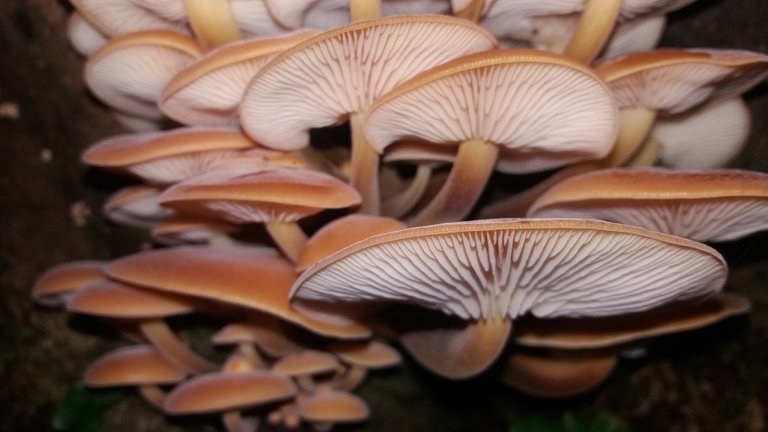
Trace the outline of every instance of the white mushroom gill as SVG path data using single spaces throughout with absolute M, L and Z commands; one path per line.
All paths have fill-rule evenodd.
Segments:
M 485 221 L 417 228 L 374 237 L 343 250 L 306 271 L 294 286 L 293 293 L 303 299 L 348 301 L 363 300 L 389 300 L 415 303 L 466 319 L 512 319 L 528 312 L 541 317 L 572 316 L 604 316 L 648 309 L 670 301 L 704 295 L 721 289 L 725 279 L 725 264 L 716 252 L 696 243 L 685 244 L 677 237 L 664 236 L 620 225 L 599 223 L 594 221 L 552 220 L 536 222 L 508 220 L 497 222 Z
M 698 241 L 713 242 L 733 240 L 764 229 L 768 229 L 768 204 L 764 198 L 750 198 L 735 197 L 715 199 L 709 201 L 679 200 L 661 200 L 641 203 L 631 200 L 617 200 L 612 203 L 598 204 L 583 203 L 570 206 L 566 204 L 560 207 L 543 208 L 535 212 L 535 217 L 549 218 L 554 217 L 581 218 L 593 218 L 637 226 L 647 229 L 688 238 Z

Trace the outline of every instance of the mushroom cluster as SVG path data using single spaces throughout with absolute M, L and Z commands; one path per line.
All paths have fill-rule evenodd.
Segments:
M 100 317 L 130 344 L 96 360 L 84 374 L 88 386 L 136 386 L 150 403 L 169 415 L 220 414 L 228 432 L 256 431 L 260 422 L 322 430 L 368 418 L 368 406 L 352 393 L 370 370 L 398 365 L 401 355 L 382 338 L 401 348 L 426 369 L 447 379 L 469 379 L 500 363 L 501 383 L 538 397 L 565 397 L 589 391 L 608 377 L 623 350 L 656 335 L 701 327 L 750 310 L 747 298 L 724 291 L 728 265 L 712 244 L 768 229 L 768 174 L 722 168 L 742 148 L 750 118 L 739 97 L 768 76 L 768 55 L 744 51 L 705 49 L 653 50 L 663 28 L 664 14 L 691 1 L 657 0 L 527 2 L 520 0 L 426 1 L 350 0 L 281 1 L 259 0 L 73 0 L 70 40 L 87 58 L 84 78 L 89 89 L 131 131 L 93 144 L 82 157 L 85 164 L 135 178 L 136 183 L 112 195 L 103 210 L 112 221 L 146 230 L 156 247 L 108 262 L 73 262 L 50 269 L 32 287 L 36 303 Z M 534 188 L 512 196 L 492 180 L 492 173 L 523 174 L 559 169 Z M 213 316 L 227 324 L 208 340 L 190 340 L 173 316 Z M 349 122 L 349 128 L 322 135 L 315 130 Z

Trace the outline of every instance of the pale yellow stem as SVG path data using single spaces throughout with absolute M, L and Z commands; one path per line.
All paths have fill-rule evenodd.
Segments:
M 494 169 L 499 151 L 498 145 L 480 140 L 468 140 L 460 144 L 455 162 L 447 179 L 438 193 L 429 204 L 416 215 L 411 222 L 411 225 L 425 225 L 458 221 L 464 219 L 470 212 L 480 197 Z
M 239 40 L 243 38 L 241 31 L 238 27 L 231 10 L 229 0 L 184 0 L 185 7 L 189 21 L 194 32 L 203 49 L 209 50 L 234 40 Z
M 189 372 L 193 374 L 198 374 L 215 371 L 219 366 L 201 357 L 189 349 L 185 343 L 181 341 L 162 319 L 144 320 L 140 324 L 141 332 L 154 347 L 157 348 L 166 359 L 182 367 Z
M 307 240 L 307 236 L 298 224 L 294 222 L 269 222 L 264 225 L 268 232 L 280 250 L 291 260 L 295 263 Z
M 453 16 L 470 20 L 474 22 L 479 22 L 481 17 L 482 17 L 485 6 L 486 0 L 472 0 L 469 4 L 459 11 L 454 11 Z
M 368 370 L 367 368 L 353 365 L 347 370 L 345 374 L 340 377 L 336 384 L 337 390 L 352 391 L 362 384 L 367 376 Z
M 651 138 L 645 141 L 646 142 L 641 148 L 626 165 L 632 167 L 646 167 L 653 166 L 657 161 L 662 147 L 661 143 Z
M 380 0 L 350 0 L 350 16 L 352 21 L 366 20 L 371 19 L 376 19 L 381 17 Z
M 407 188 L 395 196 L 383 202 L 381 212 L 385 216 L 399 218 L 403 216 L 416 206 L 423 196 L 428 187 L 432 172 L 432 168 L 431 164 L 424 163 L 418 165 L 416 172 Z
M 368 142 L 363 133 L 363 127 L 361 115 L 353 112 L 350 116 L 350 125 L 352 137 L 352 144 L 350 184 L 361 194 L 362 200 L 359 210 L 361 214 L 379 215 L 379 196 L 378 173 L 379 155 L 376 151 Z
M 639 150 L 646 139 L 655 121 L 656 112 L 642 107 L 622 109 L 619 114 L 619 131 L 616 143 L 610 153 L 603 159 L 578 163 L 562 169 L 533 187 L 522 192 L 506 198 L 483 208 L 478 212 L 478 217 L 482 219 L 526 217 L 529 208 L 539 197 L 553 186 L 571 177 L 594 170 L 610 168 L 626 165 Z
M 160 387 L 156 385 L 152 385 L 148 384 L 148 385 L 139 386 L 139 392 L 142 397 L 149 403 L 156 408 L 163 410 L 166 393 Z
M 590 63 L 598 54 L 608 39 L 618 18 L 621 6 L 621 0 L 586 0 L 577 29 L 565 50 L 564 55 L 577 61 L 586 64 Z

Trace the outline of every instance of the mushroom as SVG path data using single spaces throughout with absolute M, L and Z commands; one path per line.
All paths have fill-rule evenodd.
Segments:
M 716 242 L 732 240 L 768 228 L 768 174 L 736 170 L 688 171 L 672 171 L 660 169 L 613 169 L 597 171 L 572 178 L 560 183 L 539 198 L 532 206 L 529 213 L 531 217 L 570 217 L 599 219 L 628 224 L 704 242 Z
M 598 351 L 594 352 L 583 350 L 575 352 L 561 351 L 545 355 L 538 355 L 515 351 L 509 354 L 505 361 L 501 381 L 505 385 L 527 394 L 543 398 L 562 398 L 574 396 L 589 391 L 604 381 L 613 370 L 617 362 L 616 355 L 610 352 Z
M 168 209 L 160 206 L 160 198 L 161 190 L 150 185 L 138 184 L 139 185 L 128 186 L 111 195 L 103 206 L 103 212 L 109 220 L 118 224 L 147 230 L 151 229 L 160 222 L 170 216 L 172 212 Z
M 306 169 L 265 168 L 257 171 L 240 175 L 237 171 L 220 169 L 175 185 L 164 192 L 161 198 L 163 205 L 174 209 L 183 214 L 190 214 L 205 217 L 218 217 L 234 223 L 263 223 L 272 238 L 278 246 L 294 263 L 306 241 L 306 235 L 298 224 L 298 220 L 318 213 L 323 210 L 349 207 L 360 203 L 360 195 L 346 184 L 326 174 Z
M 105 263 L 101 261 L 75 261 L 53 266 L 47 270 L 37 278 L 32 288 L 32 297 L 35 303 L 47 307 L 63 307 L 71 295 L 79 288 L 91 282 L 102 279 L 104 276 L 102 270 Z
M 234 372 L 221 371 L 197 376 L 176 387 L 165 399 L 164 408 L 167 413 L 175 415 L 190 414 L 223 413 L 222 420 L 227 432 L 254 432 L 258 426 L 258 420 L 254 418 L 244 422 L 239 411 L 252 407 L 290 399 L 296 394 L 296 387 L 289 378 L 263 370 Z
M 364 380 L 369 369 L 380 369 L 395 366 L 401 364 L 401 356 L 396 350 L 383 342 L 375 341 L 339 341 L 329 345 L 327 349 L 336 355 L 348 366 L 341 376 L 330 384 L 332 388 L 338 390 L 351 391 L 359 386 Z
M 287 355 L 279 359 L 272 365 L 271 370 L 278 374 L 288 376 L 296 380 L 300 389 L 306 392 L 311 393 L 315 391 L 316 384 L 312 376 L 326 374 L 336 372 L 340 365 L 336 357 L 331 354 L 322 351 L 312 350 L 304 350 L 297 353 Z
M 244 150 L 258 148 L 257 144 L 236 129 L 224 128 L 216 128 L 188 127 L 162 132 L 136 133 L 113 136 L 98 142 L 87 149 L 81 157 L 84 163 L 94 166 L 128 172 L 139 177 L 146 182 L 158 185 L 168 185 L 179 182 L 206 172 L 212 164 L 218 160 L 235 156 Z M 264 150 L 266 157 L 277 152 Z
M 166 31 L 148 31 L 134 33 L 114 38 L 90 56 L 85 66 L 85 82 L 90 91 L 105 104 L 119 111 L 136 116 L 153 119 L 163 117 L 157 105 L 162 90 L 171 77 L 202 54 L 195 40 L 188 36 Z
M 374 100 L 401 82 L 422 71 L 462 55 L 494 48 L 497 42 L 482 28 L 468 21 L 442 16 L 399 16 L 355 23 L 322 33 L 283 52 L 257 74 L 247 89 L 240 107 L 241 123 L 246 133 L 267 147 L 285 150 L 295 150 L 309 145 L 309 128 L 332 125 L 349 117 L 352 131 L 352 164 L 351 185 L 362 194 L 361 213 L 378 214 L 378 155 L 362 136 L 361 116 Z
M 171 362 L 163 355 L 153 347 L 148 345 L 137 345 L 120 348 L 100 357 L 89 365 L 84 375 L 84 381 L 87 386 L 95 387 L 137 386 L 142 397 L 155 407 L 162 409 L 166 394 L 160 386 L 178 383 L 186 377 L 186 372 L 176 364 Z
M 138 321 L 142 335 L 168 360 L 194 374 L 209 372 L 218 368 L 214 364 L 203 358 L 188 348 L 186 344 L 177 337 L 164 320 L 168 317 L 191 313 L 195 310 L 195 303 L 187 297 L 161 292 L 148 290 L 109 280 L 98 280 L 79 289 L 68 301 L 66 307 L 68 311 L 114 319 L 125 319 Z
M 69 17 L 67 25 L 67 37 L 70 43 L 80 55 L 87 57 L 96 51 L 109 40 L 87 21 L 82 15 L 75 11 Z
M 299 402 L 298 412 L 302 420 L 311 423 L 315 431 L 327 431 L 331 430 L 334 424 L 345 423 L 353 423 L 365 421 L 369 416 L 369 409 L 363 400 L 358 397 L 346 392 L 335 391 L 319 392 L 304 399 Z
M 159 103 L 161 111 L 175 120 L 188 125 L 223 126 L 239 126 L 238 107 L 248 84 L 255 74 L 277 54 L 318 33 L 316 30 L 302 30 L 282 36 L 233 42 L 210 52 L 175 75 L 163 90 Z
M 726 277 L 726 266 L 721 256 L 714 250 L 697 242 L 628 226 L 588 220 L 551 219 L 547 220 L 500 220 L 445 224 L 407 229 L 377 236 L 356 243 L 320 261 L 301 275 L 291 291 L 291 297 L 320 301 L 399 301 L 434 309 L 463 320 L 464 324 L 453 327 L 423 330 L 402 336 L 403 345 L 423 364 L 435 373 L 454 379 L 466 378 L 481 372 L 494 361 L 506 343 L 514 319 L 527 313 L 543 318 L 571 316 L 607 316 L 645 310 L 676 300 L 701 297 L 721 290 Z
M 365 132 L 372 146 L 381 153 L 389 144 L 400 139 L 416 137 L 427 141 L 449 145 L 459 144 L 456 160 L 447 181 L 436 197 L 411 220 L 414 225 L 457 221 L 467 216 L 479 198 L 495 166 L 501 147 L 515 152 L 518 158 L 542 169 L 559 166 L 570 162 L 603 157 L 609 152 L 616 135 L 616 109 L 609 90 L 589 69 L 556 55 L 529 50 L 497 50 L 463 57 L 425 72 L 402 84 L 377 100 L 364 116 Z
M 271 315 L 304 328 L 316 334 L 343 339 L 357 339 L 367 337 L 370 333 L 366 327 L 347 319 L 322 320 L 299 313 L 289 304 L 288 295 L 296 276 L 292 265 L 273 250 L 267 251 L 249 247 L 203 247 L 186 246 L 143 252 L 119 259 L 109 264 L 104 270 L 110 277 L 128 283 L 153 289 L 233 305 Z

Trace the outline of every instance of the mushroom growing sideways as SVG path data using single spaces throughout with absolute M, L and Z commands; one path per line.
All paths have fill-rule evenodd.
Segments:
M 466 378 L 481 372 L 493 362 L 505 345 L 514 319 L 527 313 L 540 317 L 610 316 L 649 309 L 674 300 L 704 296 L 720 290 L 726 278 L 726 264 L 716 251 L 700 243 L 633 227 L 597 221 L 564 219 L 530 220 L 509 219 L 446 224 L 413 228 L 375 236 L 352 245 L 320 261 L 302 274 L 292 289 L 292 297 L 320 301 L 397 301 L 436 309 L 465 321 L 465 326 L 416 332 L 401 337 L 405 347 L 422 363 L 436 373 L 454 379 Z

